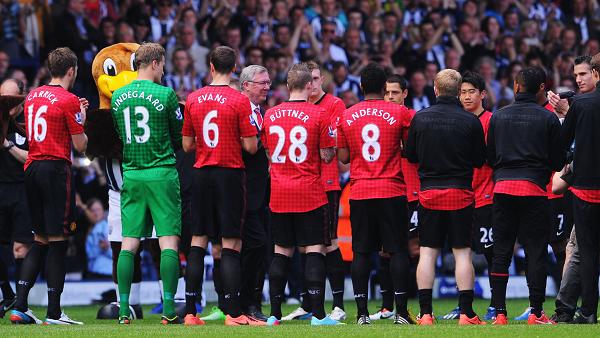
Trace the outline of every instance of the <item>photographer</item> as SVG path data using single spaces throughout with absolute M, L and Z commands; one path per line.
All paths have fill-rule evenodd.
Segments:
M 598 175 L 600 163 L 593 158 L 600 152 L 600 142 L 597 131 L 600 126 L 600 118 L 597 113 L 597 108 L 600 103 L 600 94 L 597 90 L 577 97 L 570 106 L 562 129 L 562 145 L 565 150 L 569 149 L 575 140 L 576 148 L 573 154 L 573 181 L 571 190 L 574 195 L 574 216 L 576 231 L 576 236 L 580 252 L 580 272 L 582 295 L 581 315 L 573 319 L 572 323 L 586 323 L 593 324 L 597 323 L 599 256 L 600 229 L 596 226 L 600 220 L 600 179 Z M 600 54 L 596 54 L 592 59 L 590 64 L 593 82 L 600 80 Z
M 581 281 L 579 275 L 580 256 L 576 238 L 576 230 L 573 228 L 565 245 L 566 257 L 562 273 L 562 279 L 555 303 L 556 307 L 555 313 L 551 319 L 557 322 L 568 322 L 572 320 L 577 307 L 577 302 L 581 292 Z M 577 85 L 581 94 L 592 92 L 596 87 L 596 83 L 593 79 L 590 65 L 592 56 L 584 55 L 575 58 L 573 71 Z M 561 99 L 558 94 L 548 91 L 547 97 L 550 104 L 560 119 L 564 117 L 569 108 L 569 103 L 567 99 Z M 558 194 L 562 193 L 569 194 L 568 189 L 568 184 L 560 177 L 571 172 L 568 164 L 562 171 L 554 174 L 552 187 L 553 193 Z M 572 198 L 567 198 L 565 207 L 572 211 Z

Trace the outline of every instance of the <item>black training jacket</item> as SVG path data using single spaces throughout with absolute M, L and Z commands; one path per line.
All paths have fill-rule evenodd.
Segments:
M 517 93 L 514 103 L 502 108 L 492 115 L 489 126 L 487 144 L 487 157 L 488 163 L 494 170 L 493 176 L 494 182 L 506 180 L 523 180 L 532 182 L 545 190 L 550 178 L 552 171 L 561 171 L 566 159 L 566 153 L 561 145 L 561 126 L 557 116 L 537 103 L 535 94 Z
M 584 94 L 576 96 L 571 105 L 563 125 L 562 136 L 562 149 L 566 151 L 570 148 L 574 140 L 575 144 L 573 158 L 573 187 L 584 190 L 594 189 L 595 190 L 600 189 L 600 89 L 598 85 L 594 91 Z
M 483 128 L 479 120 L 475 115 L 464 110 L 456 97 L 446 96 L 439 96 L 435 105 L 417 112 L 412 120 L 406 145 L 406 154 L 409 161 L 413 163 L 419 163 L 418 171 L 421 182 L 421 190 L 457 188 L 472 190 L 472 184 L 473 168 L 480 168 L 485 161 L 485 142 Z

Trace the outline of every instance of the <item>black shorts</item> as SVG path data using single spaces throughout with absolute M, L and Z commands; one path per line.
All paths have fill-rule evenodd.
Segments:
M 74 180 L 69 163 L 61 160 L 43 160 L 31 162 L 25 171 L 25 185 L 30 209 L 33 228 L 34 233 L 47 236 L 53 235 L 56 236 L 73 234 L 77 227 L 74 219 L 75 205 L 75 197 Z
M 493 233 L 492 229 L 493 209 L 492 204 L 473 209 L 472 234 L 472 249 L 478 254 L 493 253 Z
M 392 253 L 407 251 L 408 233 L 407 204 L 406 197 L 402 196 L 397 197 L 376 199 L 356 200 L 350 200 L 350 217 L 352 232 L 352 248 L 354 252 L 365 253 L 377 252 L 381 250 L 385 252 Z
M 0 244 L 8 244 L 14 241 L 21 243 L 29 243 L 33 242 L 33 235 L 30 211 L 28 205 L 27 197 L 24 183 L 0 183 Z
M 573 215 L 572 194 L 566 193 L 563 198 L 549 199 L 550 209 L 550 218 L 549 225 L 550 223 L 549 243 L 552 244 L 560 242 L 568 239 L 570 235 L 573 225 Z
M 437 248 L 443 248 L 447 242 L 451 248 L 471 248 L 471 233 L 473 218 L 473 205 L 459 210 L 453 210 L 449 211 L 443 210 L 434 210 L 419 206 L 419 237 L 420 245 L 424 247 Z
M 192 223 L 190 227 L 190 233 L 194 236 L 207 236 L 216 242 L 223 238 L 241 238 L 245 209 L 245 171 L 240 169 L 217 167 L 204 167 L 193 170 L 193 186 L 191 202 Z
M 407 216 L 409 229 L 409 239 L 417 238 L 419 234 L 418 221 L 418 208 L 419 204 L 418 200 L 414 201 L 408 202 L 407 206 L 408 210 Z
M 329 221 L 328 208 L 326 204 L 320 207 L 311 211 L 298 213 L 281 213 L 271 212 L 272 235 L 274 243 L 279 246 L 288 248 L 297 246 L 301 247 L 315 245 L 330 245 Z
M 329 225 L 330 237 L 331 240 L 338 238 L 337 231 L 338 227 L 339 215 L 339 208 L 341 193 L 338 189 L 333 191 L 326 191 L 328 202 L 329 219 L 330 223 Z

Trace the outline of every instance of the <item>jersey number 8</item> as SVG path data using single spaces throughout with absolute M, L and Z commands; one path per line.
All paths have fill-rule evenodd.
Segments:
M 362 129 L 361 134 L 363 142 L 362 151 L 362 155 L 365 160 L 369 162 L 377 161 L 381 154 L 381 147 L 378 142 L 380 135 L 380 131 L 377 125 L 373 124 L 366 124 Z
M 295 126 L 290 130 L 289 139 L 291 144 L 288 150 L 288 155 L 291 161 L 297 164 L 304 162 L 307 158 L 308 152 L 307 146 L 305 144 L 307 137 L 307 130 L 301 126 Z M 276 147 L 272 154 L 271 159 L 271 163 L 285 163 L 287 157 L 280 155 L 284 145 L 285 139 L 285 130 L 280 126 L 275 125 L 269 127 L 269 134 L 277 134 L 278 138 Z M 297 154 L 298 150 L 300 154 Z

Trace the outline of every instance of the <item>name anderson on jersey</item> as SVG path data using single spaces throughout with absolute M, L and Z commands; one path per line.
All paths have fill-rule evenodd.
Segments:
M 388 112 L 375 108 L 369 108 L 365 109 L 362 109 L 351 114 L 352 119 L 346 119 L 347 126 L 349 126 L 358 119 L 365 116 L 371 116 L 380 117 L 391 125 L 395 124 L 397 120 Z
M 152 104 L 157 111 L 161 111 L 164 109 L 164 105 L 157 99 L 153 99 L 152 94 L 148 94 L 146 97 L 143 91 L 140 92 L 136 90 L 133 91 L 129 91 L 125 92 L 120 95 L 115 99 L 114 104 L 113 110 L 117 111 L 118 107 L 126 100 L 132 98 L 136 98 L 145 99 Z

